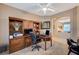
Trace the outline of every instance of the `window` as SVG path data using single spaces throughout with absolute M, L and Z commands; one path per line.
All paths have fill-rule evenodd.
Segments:
M 64 24 L 64 32 L 70 32 L 70 24 Z
M 61 25 L 60 26 L 61 32 L 66 32 L 70 33 L 71 29 L 70 28 L 70 17 L 61 17 L 58 21 L 57 19 L 58 25 L 58 27 L 60 23 Z

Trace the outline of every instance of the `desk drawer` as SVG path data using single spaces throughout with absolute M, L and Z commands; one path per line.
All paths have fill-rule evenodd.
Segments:
M 25 38 L 25 45 L 26 47 L 31 45 L 32 43 L 32 42 L 31 38 Z

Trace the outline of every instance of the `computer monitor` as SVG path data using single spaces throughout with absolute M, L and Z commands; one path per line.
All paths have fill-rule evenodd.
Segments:
M 34 31 L 31 29 L 24 29 L 24 35 L 29 34 L 30 34 L 30 32 Z

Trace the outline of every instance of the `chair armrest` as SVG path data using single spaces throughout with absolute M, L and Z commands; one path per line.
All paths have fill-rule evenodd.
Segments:
M 72 42 L 77 44 L 77 42 L 74 41 Z
M 77 46 L 77 43 L 72 43 L 73 46 Z
M 70 41 L 73 43 L 78 43 L 72 40 Z

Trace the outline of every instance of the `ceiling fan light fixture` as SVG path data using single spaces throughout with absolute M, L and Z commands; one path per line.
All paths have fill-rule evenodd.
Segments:
M 41 9 L 44 11 L 45 11 L 48 9 L 46 8 Z

